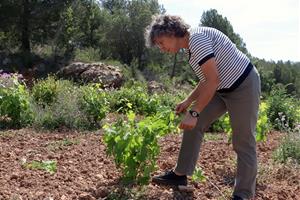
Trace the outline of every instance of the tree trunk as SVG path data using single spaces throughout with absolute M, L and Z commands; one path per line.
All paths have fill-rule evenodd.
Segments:
M 29 0 L 22 0 L 23 8 L 21 18 L 21 27 L 22 31 L 21 42 L 21 49 L 23 53 L 30 54 L 30 41 L 29 24 L 29 19 L 30 15 L 29 6 Z
M 175 75 L 175 71 L 177 60 L 177 54 L 178 54 L 177 52 L 174 56 L 173 66 L 171 74 L 170 78 L 171 77 L 172 79 Z
M 22 63 L 24 68 L 27 69 L 32 67 L 32 60 L 31 55 L 30 38 L 29 23 L 30 15 L 30 9 L 29 0 L 22 0 L 22 5 L 23 7 L 21 15 L 20 24 L 21 22 L 20 28 L 21 26 L 21 45 L 22 59 Z

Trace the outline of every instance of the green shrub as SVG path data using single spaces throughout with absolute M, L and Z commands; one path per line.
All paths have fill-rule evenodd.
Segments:
M 32 119 L 32 113 L 30 105 L 30 99 L 28 91 L 26 90 L 26 86 L 19 81 L 16 75 L 0 76 L 0 128 L 20 128 L 25 126 L 31 123 Z
M 267 137 L 267 133 L 270 131 L 271 127 L 267 114 L 267 107 L 268 107 L 266 102 L 261 102 L 260 104 L 258 116 L 258 119 L 256 127 L 256 141 L 266 141 Z
M 34 102 L 33 106 L 34 110 L 34 123 L 33 123 L 36 128 L 43 128 L 52 130 L 60 127 L 64 127 L 72 129 L 76 129 L 84 126 L 89 123 L 85 116 L 81 113 L 78 104 L 78 94 L 79 96 L 78 88 L 72 85 L 65 85 L 60 88 L 57 94 L 56 101 L 48 105 L 42 105 Z
M 266 102 L 261 102 L 259 109 L 257 125 L 256 126 L 256 140 L 259 141 L 265 141 L 267 136 L 267 134 L 270 130 L 270 124 L 266 112 L 267 106 Z M 231 135 L 232 131 L 230 123 L 230 121 L 228 113 L 225 114 L 214 122 L 213 123 L 211 126 L 210 131 L 215 132 L 226 132 L 229 136 L 229 140 L 230 142 L 232 136 Z
M 57 98 L 59 90 L 59 82 L 53 76 L 49 76 L 46 79 L 37 81 L 34 85 L 32 89 L 32 96 L 36 103 L 42 105 L 47 106 L 45 105 L 50 105 L 57 100 Z
M 267 114 L 272 125 L 274 129 L 279 130 L 283 130 L 282 124 L 283 125 L 292 128 L 296 125 L 296 122 L 300 119 L 297 119 L 297 104 L 299 103 L 296 99 L 291 97 L 287 94 L 285 89 L 281 86 L 278 85 L 274 87 L 273 88 L 269 97 L 267 100 L 268 107 L 267 110 Z
M 292 160 L 300 164 L 300 132 L 296 132 L 298 133 L 291 133 L 287 134 L 280 145 L 276 150 L 273 155 L 273 158 L 277 161 L 283 163 L 287 163 L 288 160 Z
M 31 162 L 26 163 L 28 162 L 23 163 L 22 166 L 28 169 L 35 170 L 44 170 L 50 173 L 51 174 L 55 174 L 57 170 L 57 161 L 53 160 L 49 160 L 35 161 L 35 160 Z
M 91 123 L 90 125 L 94 127 L 98 127 L 100 126 L 99 122 L 104 118 L 109 110 L 109 107 L 106 95 L 106 93 L 101 89 L 99 84 L 91 84 L 93 85 L 82 86 L 79 91 L 80 93 L 79 98 L 79 102 L 78 100 L 80 110 L 83 111 L 86 117 Z
M 113 112 L 126 113 L 131 110 L 139 114 L 146 115 L 152 115 L 156 113 L 162 107 L 167 107 L 174 110 L 177 104 L 184 99 L 185 95 L 183 92 L 179 92 L 176 94 L 165 93 L 161 94 L 156 94 L 150 95 L 145 84 L 139 82 L 135 82 L 129 81 L 120 90 L 112 91 L 110 92 L 110 96 L 109 100 L 110 104 L 110 110 Z
M 154 94 L 153 96 L 158 99 L 161 106 L 164 106 L 169 108 L 175 110 L 177 104 L 181 102 L 186 96 L 187 95 L 183 92 L 179 92 L 175 94 L 168 93 L 158 94 Z
M 135 114 L 130 111 L 127 115 L 128 120 L 120 119 L 115 123 L 110 126 L 106 124 L 105 128 L 104 141 L 107 146 L 107 153 L 114 156 L 115 164 L 123 171 L 123 180 L 127 183 L 135 182 L 139 184 L 145 184 L 150 180 L 150 175 L 153 171 L 155 169 L 157 157 L 159 153 L 158 139 L 166 134 L 177 130 L 177 125 L 179 121 L 175 119 L 173 111 L 167 110 L 162 110 L 154 116 L 150 116 L 138 121 L 135 118 Z
M 51 85 L 55 85 L 55 100 L 48 101 L 42 100 L 37 101 L 33 102 L 34 112 L 34 126 L 37 128 L 43 128 L 53 130 L 61 127 L 65 127 L 71 129 L 76 129 L 89 130 L 99 128 L 101 125 L 101 121 L 105 116 L 109 109 L 105 93 L 101 90 L 99 85 L 96 84 L 78 87 L 69 81 L 63 80 L 55 80 L 51 78 L 44 81 L 46 82 L 41 81 L 39 88 L 43 88 L 42 91 L 48 91 L 44 88 L 52 88 L 50 87 L 40 87 L 40 86 Z M 50 94 L 45 92 L 44 94 Z M 47 95 L 43 96 L 46 97 Z
M 159 106 L 159 102 L 157 98 L 151 98 L 149 94 L 148 95 L 146 86 L 137 83 L 131 86 L 128 85 L 123 87 L 119 90 L 111 92 L 110 103 L 110 108 L 112 112 L 116 111 L 122 113 L 126 113 L 130 110 L 131 110 L 139 114 L 143 114 L 150 115 L 156 113 L 157 107 Z
M 211 126 L 210 131 L 215 132 L 224 132 L 228 133 L 231 132 L 231 127 L 228 113 L 227 113 L 223 115 L 214 122 L 213 122 Z
M 96 48 L 88 47 L 90 48 L 80 49 L 76 49 L 75 54 L 75 58 L 73 58 L 77 61 L 86 62 L 94 62 L 101 61 L 101 53 L 99 49 L 94 49 Z

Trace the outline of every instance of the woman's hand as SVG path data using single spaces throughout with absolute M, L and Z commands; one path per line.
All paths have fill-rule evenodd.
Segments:
M 179 125 L 179 128 L 182 129 L 188 130 L 192 129 L 196 126 L 197 122 L 197 119 L 199 118 L 192 117 L 190 113 L 188 112 L 186 112 L 185 116 Z
M 186 99 L 178 104 L 177 105 L 175 109 L 175 111 L 177 115 L 181 113 L 185 113 L 188 107 L 190 106 L 191 102 L 187 99 Z

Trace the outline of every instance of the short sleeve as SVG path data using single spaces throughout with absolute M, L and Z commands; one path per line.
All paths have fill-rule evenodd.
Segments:
M 207 36 L 203 34 L 195 34 L 191 36 L 190 42 L 190 46 L 191 58 L 190 62 L 196 64 L 196 63 L 201 66 L 203 64 L 208 60 L 213 57 L 215 57 L 214 53 L 213 48 L 212 40 Z

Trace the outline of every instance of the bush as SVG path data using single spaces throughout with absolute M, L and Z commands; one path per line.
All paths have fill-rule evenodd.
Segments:
M 91 127 L 100 127 L 100 126 L 99 122 L 104 118 L 109 110 L 109 107 L 106 95 L 106 93 L 101 89 L 99 84 L 91 84 L 93 85 L 84 86 L 80 87 L 80 89 L 79 102 L 78 100 L 80 110 L 83 111 L 88 120 L 91 122 Z
M 182 101 L 186 96 L 187 95 L 182 92 L 178 92 L 177 94 L 166 93 L 160 94 L 154 94 L 153 97 L 158 98 L 160 105 L 163 106 L 167 107 L 171 109 L 175 110 L 176 105 Z
M 296 99 L 289 96 L 286 92 L 285 88 L 279 85 L 278 85 L 274 87 L 273 88 L 269 97 L 267 100 L 268 107 L 266 112 L 272 125 L 274 129 L 279 130 L 283 130 L 282 124 L 284 124 L 290 128 L 294 128 L 298 119 L 296 111 L 297 109 L 298 103 Z
M 99 49 L 95 49 L 91 47 L 88 48 L 82 49 L 76 49 L 75 54 L 75 58 L 73 58 L 77 61 L 86 62 L 90 62 L 101 61 L 101 54 Z
M 292 160 L 299 164 L 300 164 L 300 133 L 299 131 L 296 133 L 290 133 L 287 135 L 285 137 L 279 147 L 274 153 L 273 156 L 276 161 L 283 163 L 287 163 L 288 160 Z
M 55 100 L 49 100 L 48 102 L 49 98 L 41 98 L 37 101 L 33 102 L 34 112 L 34 126 L 37 128 L 44 128 L 52 130 L 57 128 L 64 127 L 71 129 L 76 129 L 89 130 L 99 128 L 101 124 L 101 120 L 105 117 L 108 107 L 105 95 L 99 88 L 99 86 L 95 85 L 90 85 L 78 87 L 69 81 L 55 80 L 51 78 L 40 84 L 48 87 L 38 87 L 43 89 L 41 91 L 47 91 L 48 88 L 56 88 L 55 91 Z M 50 84 L 56 85 L 54 87 Z M 44 94 L 51 94 L 46 92 Z M 46 95 L 42 97 L 48 97 Z M 47 100 L 40 100 L 45 99 Z
M 112 112 L 116 111 L 122 113 L 126 113 L 130 110 L 131 110 L 139 114 L 143 114 L 150 115 L 156 113 L 156 110 L 159 105 L 158 99 L 156 98 L 151 98 L 147 92 L 147 89 L 145 85 L 142 85 L 138 83 L 137 83 L 130 86 L 126 86 L 121 88 L 120 90 L 114 91 L 111 93 L 110 102 L 110 108 Z
M 57 98 L 59 90 L 59 81 L 56 80 L 55 77 L 51 76 L 49 76 L 46 79 L 37 81 L 34 85 L 32 89 L 32 96 L 36 103 L 44 106 L 49 105 L 50 105 L 57 100 Z
M 231 131 L 231 127 L 228 113 L 225 114 L 219 118 L 214 122 L 212 124 L 210 128 L 210 131 L 215 132 L 223 132 L 230 133 Z
M 30 106 L 29 94 L 27 90 L 25 85 L 18 79 L 18 75 L 14 74 L 0 74 L 0 128 L 20 128 L 25 126 L 31 123 L 32 117 L 32 112 Z
M 62 84 L 57 92 L 56 96 L 55 101 L 50 104 L 41 104 L 38 102 L 33 102 L 34 114 L 34 126 L 37 128 L 44 128 L 52 130 L 61 127 L 71 128 L 72 129 L 81 127 L 81 123 L 85 118 L 81 113 L 78 106 L 78 89 L 71 84 Z M 57 82 L 55 84 L 59 85 Z
M 259 141 L 265 141 L 267 136 L 267 134 L 270 130 L 270 125 L 266 112 L 267 106 L 266 102 L 261 102 L 259 109 L 257 125 L 256 126 L 256 140 Z M 227 141 L 230 141 L 232 136 L 231 135 L 232 131 L 230 123 L 230 121 L 228 113 L 225 114 L 214 122 L 213 123 L 211 126 L 210 131 L 215 132 L 226 132 L 229 136 L 229 140 Z
M 267 114 L 267 107 L 268 107 L 266 102 L 261 102 L 260 104 L 258 116 L 258 119 L 256 127 L 256 140 L 259 141 L 266 141 L 267 137 L 267 133 L 270 131 L 271 127 Z
M 112 126 L 106 125 L 104 129 L 104 141 L 107 146 L 107 153 L 113 156 L 117 167 L 122 169 L 123 174 L 123 180 L 127 183 L 133 183 L 144 184 L 148 183 L 151 174 L 156 166 L 156 162 L 159 151 L 159 146 L 158 142 L 159 138 L 173 131 L 177 131 L 177 126 L 179 119 L 175 117 L 174 112 L 167 109 L 162 109 L 160 112 L 153 116 L 149 116 L 139 121 L 137 121 L 133 112 L 128 112 L 127 116 L 127 120 L 121 119 L 111 125 Z

